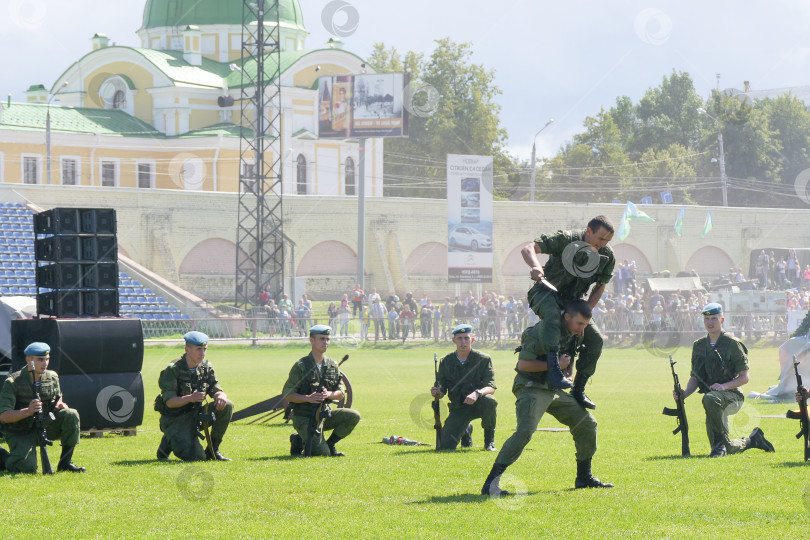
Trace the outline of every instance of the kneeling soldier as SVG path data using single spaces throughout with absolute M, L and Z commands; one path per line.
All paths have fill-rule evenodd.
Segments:
M 232 416 L 233 404 L 219 385 L 213 367 L 205 358 L 209 337 L 201 332 L 193 331 L 185 334 L 185 353 L 161 372 L 159 378 L 160 393 L 155 399 L 155 410 L 160 413 L 160 428 L 164 435 L 157 451 L 158 460 L 167 460 L 171 452 L 184 461 L 212 460 L 231 461 L 220 453 L 219 448 Z M 198 440 L 200 432 L 200 417 L 211 418 L 213 412 L 213 419 L 210 423 L 211 431 L 211 445 L 203 449 Z M 206 396 L 212 397 L 214 401 L 202 406 Z
M 68 407 L 62 399 L 58 375 L 53 371 L 48 370 L 50 346 L 44 343 L 36 342 L 30 344 L 25 350 L 27 368 L 9 375 L 0 391 L 0 418 L 10 450 L 10 454 L 5 463 L 6 470 L 10 472 L 36 473 L 38 436 L 36 432 L 35 415 L 42 412 L 44 417 L 50 420 L 45 427 L 47 437 L 51 439 L 60 438 L 62 449 L 57 471 L 86 472 L 86 468 L 76 466 L 71 462 L 75 446 L 79 443 L 80 425 L 80 418 L 77 411 Z M 40 399 L 34 399 L 35 390 L 39 393 Z
M 749 436 L 741 439 L 730 439 L 728 417 L 738 412 L 742 406 L 744 397 L 738 388 L 748 382 L 747 348 L 742 342 L 724 332 L 722 326 L 724 321 L 722 304 L 710 303 L 702 309 L 707 336 L 695 341 L 693 345 L 691 371 L 691 376 L 683 392 L 684 399 L 697 391 L 704 394 L 702 401 L 706 416 L 706 428 L 711 448 L 711 452 L 708 457 L 720 457 L 730 454 L 739 453 L 751 448 L 761 449 L 767 452 L 774 452 L 774 447 L 764 436 L 763 431 L 758 427 L 754 428 Z M 677 395 L 673 391 L 673 397 L 677 402 Z
M 497 402 L 492 396 L 496 389 L 491 357 L 472 349 L 473 338 L 471 325 L 461 323 L 453 331 L 453 340 L 457 350 L 441 359 L 438 371 L 438 387 L 431 387 L 431 395 L 435 398 L 441 398 L 447 393 L 450 401 L 448 407 L 450 412 L 442 431 L 441 450 L 455 450 L 460 441 L 462 447 L 472 446 L 472 425 L 468 422 L 480 417 L 484 435 L 484 450 L 495 451 L 494 439 L 497 415 Z
M 294 414 L 293 425 L 297 433 L 290 435 L 291 448 L 290 455 L 301 456 L 307 447 L 310 455 L 344 456 L 342 452 L 337 452 L 334 445 L 352 432 L 360 419 L 359 411 L 347 408 L 329 409 L 329 402 L 339 401 L 345 396 L 340 387 L 341 375 L 338 364 L 333 360 L 325 355 L 330 343 L 331 327 L 324 325 L 315 325 L 310 328 L 309 339 L 312 347 L 310 353 L 296 362 L 291 369 L 283 390 L 284 397 L 291 403 Z M 331 430 L 332 434 L 324 442 L 323 433 Z M 313 441 L 308 445 L 311 437 Z

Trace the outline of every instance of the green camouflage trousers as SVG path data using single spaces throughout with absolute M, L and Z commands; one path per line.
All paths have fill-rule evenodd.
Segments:
M 5 430 L 5 437 L 9 447 L 10 455 L 6 461 L 6 470 L 13 473 L 36 473 L 38 460 L 38 439 L 35 431 L 19 432 Z M 46 429 L 47 439 L 61 442 L 62 447 L 70 447 L 78 445 L 80 430 L 80 418 L 78 412 L 74 409 L 68 408 L 53 412 L 55 420 L 50 423 Z M 54 459 L 54 447 L 48 447 L 49 454 L 54 470 L 58 459 Z
M 330 417 L 324 420 L 322 430 L 320 436 L 312 443 L 312 456 L 329 456 L 330 452 L 324 436 L 327 431 L 332 431 L 335 436 L 344 438 L 352 432 L 361 418 L 360 413 L 356 410 L 344 408 L 338 408 L 331 411 Z M 293 416 L 293 427 L 301 437 L 305 449 L 309 436 L 309 424 L 310 418 L 307 416 Z
M 516 431 L 504 443 L 495 461 L 499 465 L 511 465 L 519 458 L 523 450 L 534 434 L 541 418 L 546 411 L 561 423 L 569 427 L 575 445 L 577 461 L 591 459 L 596 450 L 597 423 L 593 416 L 569 394 L 560 390 L 552 391 L 544 387 L 532 386 L 524 386 L 515 390 L 517 425 Z
M 162 415 L 160 419 L 160 428 L 169 441 L 172 452 L 180 459 L 184 461 L 196 461 L 205 459 L 205 452 L 197 435 L 198 432 L 196 428 L 197 412 L 190 412 L 176 416 Z M 216 410 L 214 402 L 210 402 L 203 407 L 207 413 L 213 412 L 216 420 L 210 427 L 211 439 L 222 440 L 230 422 L 233 411 L 233 404 L 230 400 L 226 400 L 226 406 L 220 411 Z

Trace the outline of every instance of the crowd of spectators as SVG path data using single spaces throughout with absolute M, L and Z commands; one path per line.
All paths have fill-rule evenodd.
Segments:
M 453 327 L 462 323 L 472 324 L 477 339 L 484 341 L 505 339 L 518 340 L 522 331 L 539 321 L 524 299 L 485 291 L 477 298 L 471 290 L 461 297 L 445 297 L 435 301 L 425 292 L 418 299 L 409 291 L 402 299 L 393 292 L 383 297 L 376 289 L 366 292 L 358 285 L 338 301 L 331 301 L 325 313 L 314 314 L 311 300 L 304 293 L 295 306 L 285 293 L 277 303 L 267 290 L 260 299 L 269 324 L 268 333 L 283 337 L 306 336 L 312 324 L 327 322 L 333 329 L 333 336 L 343 337 L 352 336 L 365 340 L 405 342 L 409 339 L 445 340 Z M 617 263 L 612 289 L 607 289 L 592 312 L 594 321 L 609 340 L 638 339 L 642 333 L 669 330 L 686 333 L 703 331 L 701 307 L 711 302 L 721 303 L 728 313 L 728 293 L 685 290 L 660 292 L 649 287 L 647 280 L 636 280 L 636 262 L 627 260 Z M 729 313 L 728 327 L 742 331 L 758 333 L 781 327 L 784 318 L 775 320 L 774 314 Z M 810 308 L 810 286 L 786 290 L 786 306 L 788 310 L 802 310 Z M 733 283 L 747 282 L 739 269 L 731 269 L 724 278 Z M 788 274 L 787 268 L 794 270 L 799 267 L 785 265 L 785 283 L 791 286 L 797 275 L 796 271 Z M 782 275 L 781 265 L 776 264 L 776 282 L 766 275 L 766 285 L 778 283 Z M 806 271 L 810 281 L 810 265 Z M 689 274 L 698 278 L 696 271 Z

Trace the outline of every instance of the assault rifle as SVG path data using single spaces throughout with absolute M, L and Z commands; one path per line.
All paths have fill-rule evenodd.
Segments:
M 669 358 L 674 382 L 674 393 L 678 396 L 676 409 L 664 407 L 663 414 L 669 416 L 675 416 L 678 420 L 678 426 L 673 432 L 673 434 L 681 433 L 682 439 L 682 456 L 690 456 L 687 416 L 685 412 L 683 391 L 679 381 L 679 378 L 674 369 L 675 362 L 670 354 Z
M 205 450 L 207 459 L 215 459 L 213 447 L 210 432 L 210 426 L 215 422 L 216 418 L 214 411 L 205 411 L 203 402 L 197 402 L 195 405 L 195 414 L 196 422 L 193 424 L 195 433 L 198 438 L 205 441 L 207 446 Z M 206 382 L 197 374 L 197 382 L 195 390 L 201 392 L 206 393 Z
M 314 441 L 320 441 L 322 436 L 323 428 L 323 422 L 327 419 L 331 417 L 331 410 L 329 406 L 330 400 L 327 399 L 322 402 L 313 408 L 309 418 L 308 431 L 308 436 L 304 451 L 304 457 L 311 457 Z M 313 383 L 314 390 L 318 393 L 323 393 L 326 389 L 319 379 L 319 383 Z M 347 353 L 338 365 L 339 366 L 350 357 Z
M 794 354 L 793 359 L 793 364 L 797 382 L 797 392 L 801 397 L 799 400 L 799 417 L 801 428 L 795 438 L 804 438 L 804 461 L 810 461 L 810 419 L 808 419 L 808 410 L 807 401 L 801 377 L 798 371 L 798 363 Z
M 434 428 L 436 432 L 436 438 L 435 451 L 437 452 L 441 451 L 442 426 L 440 410 L 440 399 L 435 396 L 432 405 L 434 413 Z M 437 389 L 439 388 L 438 375 L 438 358 L 436 353 L 434 353 L 434 374 L 435 380 L 434 385 Z
M 40 410 L 35 416 L 35 425 L 34 429 L 36 434 L 42 468 L 43 475 L 54 475 L 47 451 L 47 447 L 53 445 L 53 442 L 47 438 L 46 427 L 46 415 Z M 32 384 L 34 399 L 41 401 L 39 390 L 40 383 L 36 382 L 35 377 L 35 370 L 31 369 L 31 374 L 33 379 Z M 49 413 L 51 417 L 53 413 Z

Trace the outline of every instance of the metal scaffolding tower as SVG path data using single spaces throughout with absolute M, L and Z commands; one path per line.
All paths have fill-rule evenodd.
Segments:
M 257 304 L 259 295 L 267 286 L 277 299 L 284 286 L 284 260 L 282 194 L 282 157 L 280 153 L 281 103 L 281 62 L 279 13 L 281 8 L 280 0 L 243 0 L 243 27 L 241 65 L 241 116 L 242 136 L 240 144 L 240 153 L 235 306 L 245 308 Z

